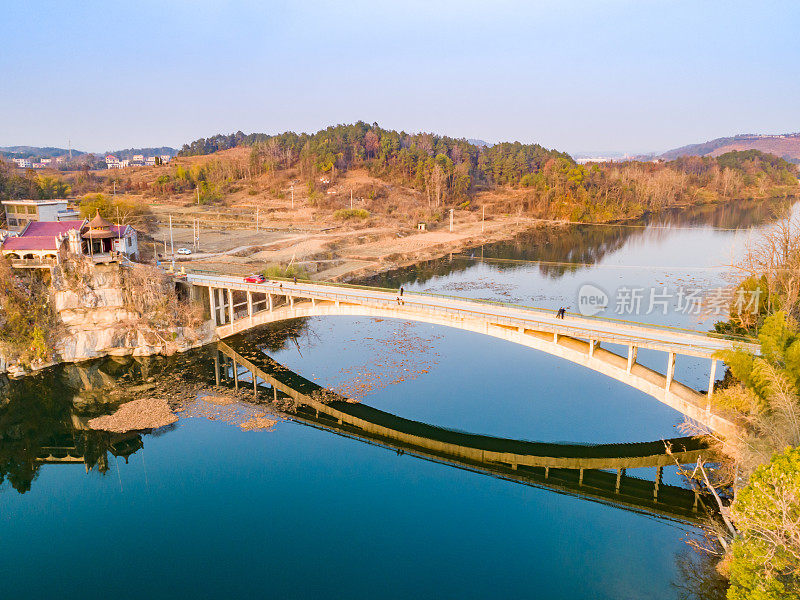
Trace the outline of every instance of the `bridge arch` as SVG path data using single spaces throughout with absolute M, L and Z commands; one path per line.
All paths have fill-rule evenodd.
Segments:
M 402 301 L 392 293 L 370 291 L 362 296 L 350 290 L 330 290 L 319 284 L 291 284 L 247 285 L 235 280 L 228 288 L 205 281 L 212 278 L 192 276 L 191 283 L 208 288 L 211 315 L 219 338 L 223 339 L 261 325 L 302 317 L 325 316 L 362 316 L 413 321 L 451 327 L 494 337 L 554 355 L 605 375 L 641 391 L 676 410 L 708 429 L 726 437 L 740 433 L 740 425 L 725 415 L 711 411 L 710 398 L 717 360 L 712 358 L 716 348 L 732 347 L 733 343 L 701 335 L 659 330 L 651 327 L 613 324 L 577 318 L 561 321 L 555 320 L 552 315 L 530 309 L 504 307 L 503 311 L 484 312 L 475 309 L 476 303 L 458 299 L 445 303 L 438 299 L 434 305 L 426 295 L 407 295 Z M 676 354 L 711 358 L 709 393 L 705 395 L 674 379 Z M 667 351 L 666 375 L 636 362 L 639 347 Z M 628 355 L 623 356 L 600 346 L 602 342 L 628 345 Z

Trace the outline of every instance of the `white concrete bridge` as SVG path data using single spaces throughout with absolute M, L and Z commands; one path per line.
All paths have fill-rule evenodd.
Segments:
M 552 311 L 419 293 L 407 293 L 401 298 L 394 292 L 373 288 L 320 283 L 274 281 L 258 284 L 244 282 L 241 278 L 190 273 L 187 278 L 195 296 L 201 295 L 207 303 L 218 337 L 222 339 L 261 325 L 301 317 L 333 315 L 364 316 L 409 320 L 452 327 L 492 336 L 543 351 L 597 371 L 642 391 L 711 430 L 724 436 L 736 435 L 739 425 L 728 417 L 710 410 L 717 361 L 715 352 L 737 348 L 758 352 L 758 346 L 703 333 L 627 322 L 574 316 L 558 319 Z M 675 362 L 678 355 L 711 359 L 708 392 L 703 394 L 675 380 Z M 665 352 L 665 373 L 660 373 L 636 362 L 639 348 Z M 627 348 L 626 354 L 617 354 L 602 344 L 620 345 Z

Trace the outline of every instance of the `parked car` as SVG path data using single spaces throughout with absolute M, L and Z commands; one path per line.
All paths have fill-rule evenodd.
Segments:
M 189 255 L 192 253 L 190 249 L 184 247 L 177 249 L 177 254 L 182 255 Z
M 259 274 L 254 274 L 244 278 L 244 281 L 248 283 L 264 283 L 266 280 L 264 276 Z

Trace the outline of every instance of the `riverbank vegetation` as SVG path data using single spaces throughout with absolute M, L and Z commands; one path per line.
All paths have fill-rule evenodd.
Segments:
M 47 362 L 52 360 L 54 344 L 57 334 L 57 319 L 50 297 L 47 277 L 37 270 L 14 270 L 7 259 L 0 257 L 0 355 L 7 361 L 16 361 L 26 365 L 36 362 Z
M 725 557 L 719 566 L 730 579 L 729 600 L 774 600 L 800 597 L 800 323 L 800 291 L 796 280 L 800 261 L 800 223 L 786 219 L 750 248 L 740 267 L 742 277 L 731 305 L 731 320 L 720 328 L 755 334 L 760 344 L 758 356 L 741 350 L 720 352 L 718 356 L 728 365 L 732 377 L 727 377 L 713 396 L 714 409 L 731 412 L 745 429 L 741 435 L 720 441 L 719 447 L 724 458 L 714 471 L 712 478 L 720 494 L 732 499 L 726 530 L 720 538 Z M 745 307 L 741 300 L 746 296 L 758 299 Z

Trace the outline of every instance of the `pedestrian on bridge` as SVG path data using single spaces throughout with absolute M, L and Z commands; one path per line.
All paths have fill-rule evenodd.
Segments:
M 399 289 L 399 296 L 401 297 L 403 296 L 404 288 L 401 286 Z

